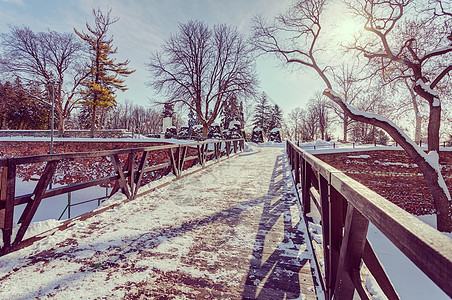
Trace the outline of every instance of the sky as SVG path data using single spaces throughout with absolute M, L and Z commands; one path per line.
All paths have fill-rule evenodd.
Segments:
M 126 99 L 136 104 L 150 106 L 150 99 L 164 100 L 151 88 L 146 85 L 150 74 L 145 67 L 151 53 L 159 50 L 169 35 L 178 32 L 178 24 L 193 20 L 200 20 L 211 26 L 220 23 L 225 23 L 236 27 L 246 36 L 250 35 L 251 19 L 255 14 L 270 18 L 286 10 L 292 0 L 231 0 L 225 1 L 203 0 L 170 0 L 166 1 L 156 0 L 133 0 L 129 1 L 113 0 L 13 0 L 0 0 L 0 33 L 9 33 L 9 25 L 30 27 L 34 32 L 45 31 L 49 29 L 59 32 L 73 32 L 73 29 L 86 30 L 86 22 L 93 24 L 92 8 L 112 9 L 112 16 L 119 17 L 119 21 L 110 27 L 109 32 L 113 37 L 113 44 L 118 47 L 117 61 L 130 60 L 129 67 L 137 71 L 126 79 L 128 90 L 124 92 L 117 91 L 119 103 L 124 102 Z M 278 104 L 286 114 L 296 107 L 303 107 L 316 92 L 324 90 L 324 86 L 315 73 L 309 70 L 295 72 L 281 66 L 280 62 L 269 55 L 257 59 L 256 66 L 260 85 L 259 90 L 267 93 L 272 102 Z

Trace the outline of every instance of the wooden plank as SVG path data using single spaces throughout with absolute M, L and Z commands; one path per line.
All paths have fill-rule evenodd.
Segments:
M 320 175 L 319 177 L 320 207 L 319 211 L 320 211 L 322 223 L 322 230 L 324 258 L 324 268 L 325 272 L 323 282 L 323 289 L 325 292 L 326 299 L 331 299 L 332 295 L 331 277 L 330 275 L 331 271 L 330 250 L 330 230 L 329 199 L 330 195 L 329 184 L 327 179 Z
M 141 185 L 142 179 L 145 172 L 144 172 L 146 164 L 147 159 L 149 154 L 149 151 L 144 151 L 141 158 L 140 163 L 138 167 L 135 188 L 133 192 L 133 199 L 135 199 L 139 188 Z
M 149 167 L 147 167 L 144 169 L 144 173 L 145 173 L 158 170 L 172 166 L 171 162 L 166 162 L 168 163 L 164 163 Z M 196 159 L 199 157 L 195 156 L 194 156 L 190 158 L 192 159 Z
M 311 210 L 310 205 L 310 197 L 309 192 L 311 185 L 312 180 L 311 177 L 311 166 L 304 159 L 302 160 L 303 166 L 302 189 L 302 194 L 303 212 L 304 214 L 308 214 Z
M 203 149 L 204 148 L 200 145 L 198 145 L 197 148 L 198 152 L 198 156 L 199 162 L 201 166 L 204 166 L 204 157 L 202 153 Z
M 363 254 L 363 260 L 370 272 L 373 276 L 377 282 L 381 289 L 388 298 L 390 300 L 399 299 L 399 297 L 378 258 L 373 250 L 371 245 L 367 239 L 366 242 Z
M 362 254 L 364 250 L 369 222 L 362 214 L 351 205 L 348 205 L 347 210 L 347 214 L 345 222 L 345 229 L 341 247 L 335 286 L 334 293 L 334 298 L 341 299 L 353 299 L 355 288 L 355 284 L 354 279 L 359 272 L 362 258 Z M 363 294 L 363 290 L 360 281 L 358 291 L 361 298 L 365 298 L 365 293 Z
M 128 155 L 127 164 L 126 162 L 127 170 L 127 175 L 129 187 L 129 190 L 131 194 L 130 197 L 133 198 L 133 194 L 135 181 L 135 154 L 134 152 L 130 152 Z
M 7 185 L 7 168 L 5 165 L 4 167 L 0 167 L 0 216 L 0 229 L 6 228 L 5 227 L 5 214 L 6 210 L 5 209 L 6 205 Z
M 14 207 L 15 184 L 16 170 L 16 162 L 15 158 L 6 158 L 7 165 L 2 174 L 2 191 L 4 188 L 3 196 L 2 200 L 5 202 L 5 206 L 2 229 L 3 237 L 3 241 L 4 245 L 2 249 L 3 254 L 11 250 L 11 238 L 13 225 Z
M 126 195 L 127 199 L 131 199 L 131 196 L 124 173 L 120 165 L 120 163 L 118 155 L 117 156 L 116 154 L 111 156 L 113 164 L 114 167 L 116 172 L 119 176 L 118 181 L 119 186 L 124 194 Z
M 66 153 L 62 154 L 42 155 L 36 156 L 20 157 L 16 158 L 17 162 L 17 165 L 29 163 L 33 163 L 53 161 L 68 159 L 79 159 L 97 157 L 105 157 L 115 155 L 134 153 L 142 152 L 147 151 L 151 151 L 164 150 L 178 147 L 178 145 L 167 145 L 163 146 L 158 146 L 135 148 L 124 149 L 110 150 L 98 151 L 88 152 Z
M 342 197 L 338 194 L 336 190 L 330 186 L 329 194 L 330 194 L 328 211 L 329 209 L 329 249 L 330 249 L 328 258 L 330 267 L 329 275 L 329 281 L 328 285 L 331 289 L 331 293 L 333 293 L 336 281 L 336 277 L 337 273 L 340 249 L 342 241 L 343 228 L 343 224 L 344 224 L 342 211 L 344 210 L 344 201 Z
M 155 146 L 147 147 L 143 147 L 122 149 L 110 150 L 87 152 L 78 152 L 58 154 L 46 155 L 31 156 L 21 157 L 16 158 L 16 165 L 53 161 L 64 160 L 79 159 L 97 157 L 105 157 L 114 155 L 127 154 L 131 152 L 135 153 L 147 151 L 151 152 L 152 151 L 164 150 L 179 147 L 179 145 L 174 144 L 172 145 Z M 187 147 L 195 147 L 198 145 L 206 145 L 218 142 L 201 142 L 197 143 L 184 144 Z M 4 158 L 0 160 L 0 166 L 6 166 L 8 161 Z M 226 144 L 236 141 L 239 142 L 244 140 L 242 139 L 234 139 L 232 140 L 225 140 Z
M 452 240 L 445 238 L 442 233 L 431 227 L 361 184 L 342 173 L 336 173 L 332 175 L 332 183 L 339 191 L 343 195 L 399 249 L 421 270 L 445 292 L 450 297 L 452 297 L 452 285 L 449 279 L 452 278 Z
M 17 233 L 16 237 L 12 246 L 13 248 L 21 242 L 23 237 L 39 206 L 47 188 L 55 172 L 58 162 L 59 161 L 51 161 L 47 163 L 43 173 L 40 178 L 33 192 L 34 198 L 31 202 L 28 203 L 21 216 L 19 222 L 21 225 Z
M 184 146 L 183 148 L 182 146 L 182 152 L 181 156 L 179 160 L 179 169 L 181 173 L 183 170 L 186 157 L 188 151 L 188 147 Z

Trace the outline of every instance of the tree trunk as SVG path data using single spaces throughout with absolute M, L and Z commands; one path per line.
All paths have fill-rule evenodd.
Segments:
M 65 129 L 65 125 L 66 117 L 65 118 L 61 112 L 58 112 L 58 134 L 63 134 Z
M 441 119 L 440 121 L 441 111 L 441 106 L 435 106 L 431 104 L 430 105 L 430 110 L 428 128 L 428 151 L 437 151 L 439 154 L 439 137 L 440 127 Z
M 419 145 L 421 141 L 421 131 L 422 117 L 420 116 L 419 107 L 417 100 L 417 96 L 413 89 L 410 86 L 407 81 L 405 79 L 405 83 L 410 93 L 413 107 L 415 115 L 415 130 L 414 134 L 415 138 L 414 137 L 415 143 Z
M 207 138 L 208 134 L 208 128 L 209 128 L 207 124 L 203 124 L 203 128 L 202 129 L 203 133 L 203 137 Z
M 415 142 L 420 145 L 421 141 L 421 130 L 422 118 L 418 113 L 415 118 Z
M 97 106 L 95 105 L 92 106 L 91 124 L 90 133 L 91 131 L 91 138 L 94 138 L 94 134 L 96 127 L 96 110 Z
M 348 138 L 348 127 L 349 123 L 348 116 L 345 116 L 344 114 L 343 125 L 343 141 L 346 142 Z

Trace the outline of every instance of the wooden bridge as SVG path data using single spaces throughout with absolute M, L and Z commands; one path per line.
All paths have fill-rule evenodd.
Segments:
M 4 241 L 0 263 L 0 298 L 15 298 L 42 297 L 70 298 L 74 295 L 91 298 L 208 299 L 352 299 L 355 294 L 364 299 L 370 298 L 369 292 L 363 287 L 360 272 L 365 264 L 389 299 L 398 299 L 397 294 L 366 239 L 367 225 L 372 222 L 448 295 L 452 296 L 452 242 L 366 188 L 290 143 L 287 144 L 287 154 L 283 148 L 261 148 L 257 151 L 243 152 L 242 140 L 211 144 L 206 142 L 189 145 L 106 151 L 102 153 L 67 154 L 0 161 L 3 170 L 0 203 Z M 59 227 L 29 240 L 22 240 L 23 234 L 41 200 L 56 194 L 109 181 L 116 182 L 116 191 L 122 190 L 124 201 L 113 201 L 99 210 L 65 222 Z M 56 164 L 63 159 L 72 159 L 71 154 L 77 157 L 110 156 L 116 175 L 77 185 L 46 190 Z M 44 162 L 46 167 L 32 195 L 15 195 L 12 191 L 17 163 Z M 161 168 L 171 168 L 177 179 L 154 189 L 140 188 L 145 173 Z M 323 239 L 321 243 L 309 234 L 308 213 L 317 209 L 320 214 Z M 20 203 L 28 203 L 21 218 L 22 224 L 14 240 L 11 211 Z M 154 165 L 147 162 L 152 151 L 167 151 L 170 160 Z M 189 161 L 195 162 L 205 168 L 185 170 Z M 17 281 L 26 278 L 28 283 L 18 286 Z

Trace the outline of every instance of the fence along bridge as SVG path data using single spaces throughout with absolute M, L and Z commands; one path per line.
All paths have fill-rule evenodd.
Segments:
M 2 169 L 0 202 L 1 224 L 4 240 L 2 255 L 23 247 L 18 266 L 1 274 L 0 294 L 19 297 L 28 296 L 44 296 L 46 292 L 38 286 L 25 289 L 23 294 L 13 288 L 17 278 L 39 265 L 39 272 L 50 272 L 60 262 L 61 266 L 78 264 L 92 268 L 80 267 L 76 276 L 59 271 L 66 280 L 54 286 L 42 275 L 36 284 L 49 287 L 46 293 L 61 296 L 86 289 L 92 297 L 113 296 L 131 298 L 141 295 L 149 297 L 168 297 L 242 299 L 284 299 L 303 298 L 352 299 L 355 294 L 364 300 L 370 296 L 361 283 L 360 271 L 364 263 L 389 299 L 398 299 L 397 294 L 366 238 L 367 228 L 370 221 L 447 294 L 452 297 L 452 243 L 437 232 L 366 188 L 289 142 L 285 154 L 282 149 L 260 148 L 260 152 L 243 152 L 243 141 L 234 140 L 224 142 L 200 143 L 107 151 L 92 153 L 62 154 L 0 160 Z M 66 222 L 55 230 L 28 240 L 21 240 L 42 199 L 106 182 L 115 182 L 114 192 L 121 190 L 127 198 L 114 222 L 107 218 L 107 207 Z M 81 159 L 108 155 L 117 175 L 50 190 L 47 187 L 58 163 L 64 159 Z M 14 195 L 16 165 L 20 164 L 44 162 L 46 166 L 32 195 Z M 139 187 L 145 173 L 162 168 L 171 168 L 178 179 L 157 190 L 140 191 Z M 122 224 L 141 233 L 136 236 L 125 235 L 113 246 L 94 252 L 92 257 L 77 257 L 74 253 L 86 251 L 89 244 L 94 244 L 112 232 L 121 232 Z M 318 210 L 322 218 L 323 244 L 317 246 L 307 231 L 308 212 Z M 23 203 L 28 204 L 20 219 L 20 227 L 16 236 L 12 236 L 12 219 L 14 207 Z M 152 151 L 167 151 L 169 161 L 154 165 L 148 160 Z M 196 172 L 184 171 L 189 161 L 209 166 Z M 34 248 L 33 242 L 38 243 L 50 238 L 50 248 Z M 70 239 L 65 233 L 65 228 L 81 227 L 80 222 L 85 226 L 80 232 L 72 231 Z M 175 205 L 169 212 L 159 210 L 158 206 L 169 202 Z M 128 280 L 126 285 L 117 280 L 124 277 Z M 106 295 L 103 286 L 112 286 Z M 10 258 L 15 253 L 11 253 L 0 261 Z M 318 267 L 322 260 L 325 268 Z M 212 164 L 209 159 L 221 163 Z

